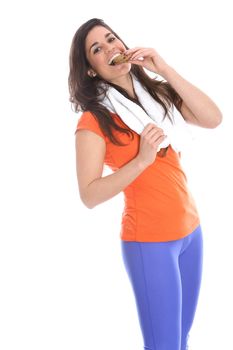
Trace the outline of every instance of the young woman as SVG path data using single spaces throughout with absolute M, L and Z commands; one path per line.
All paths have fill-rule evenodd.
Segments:
M 202 234 L 198 212 L 195 203 L 186 183 L 186 177 L 180 163 L 182 135 L 187 133 L 184 124 L 189 123 L 206 128 L 215 128 L 221 123 L 222 115 L 215 103 L 201 91 L 181 76 L 152 48 L 137 47 L 129 49 L 114 31 L 100 19 L 94 18 L 83 24 L 76 32 L 71 44 L 69 81 L 70 101 L 75 107 L 75 112 L 82 111 L 76 129 L 76 161 L 80 198 L 88 208 L 93 208 L 123 191 L 125 200 L 120 234 L 123 259 L 133 290 L 144 342 L 144 350 L 187 350 L 187 341 L 194 318 L 200 287 L 202 270 L 203 248 Z M 125 54 L 126 60 L 120 64 L 112 64 L 113 58 L 121 53 Z M 104 163 L 114 171 L 110 175 L 102 177 Z M 149 76 L 144 68 L 163 77 L 163 82 Z

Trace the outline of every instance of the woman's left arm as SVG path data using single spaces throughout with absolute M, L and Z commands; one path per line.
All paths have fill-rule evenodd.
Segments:
M 160 75 L 166 79 L 166 80 L 174 89 L 182 99 L 181 110 L 182 117 L 188 122 L 205 128 L 215 128 L 222 122 L 222 113 L 214 102 L 206 94 L 186 80 L 171 67 L 164 60 L 153 48 L 145 48 L 137 47 L 135 48 L 126 50 L 126 53 L 131 55 L 129 62 L 142 66 L 151 71 Z
M 167 65 L 161 74 L 167 81 L 176 91 L 182 99 L 181 109 L 181 113 L 183 117 L 187 122 L 206 128 L 215 128 L 220 124 L 222 120 L 222 116 L 221 112 L 215 103 L 203 92 L 198 88 L 186 80 L 180 75 L 171 67 Z

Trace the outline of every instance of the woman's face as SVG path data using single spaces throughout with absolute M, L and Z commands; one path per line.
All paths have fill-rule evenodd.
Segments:
M 112 34 L 109 30 L 102 26 L 96 26 L 87 34 L 85 46 L 86 48 L 86 56 L 93 70 L 102 78 L 107 81 L 112 82 L 116 79 L 124 75 L 128 74 L 131 68 L 131 63 L 125 63 L 113 66 L 109 65 L 108 63 L 112 56 L 117 53 L 123 52 L 127 49 L 120 40 Z

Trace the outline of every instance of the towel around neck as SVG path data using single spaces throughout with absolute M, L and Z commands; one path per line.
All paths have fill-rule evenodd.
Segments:
M 143 108 L 142 108 L 135 102 L 127 98 L 112 86 L 108 86 L 106 96 L 100 99 L 100 103 L 106 107 L 109 111 L 118 115 L 128 127 L 140 135 L 148 123 L 153 123 L 162 129 L 167 136 L 167 138 L 159 145 L 158 152 L 159 152 L 161 148 L 166 148 L 170 143 L 171 147 L 178 153 L 191 143 L 190 142 L 193 138 L 185 120 L 174 104 L 170 107 L 169 112 L 172 117 L 172 121 L 166 116 L 164 119 L 164 110 L 160 104 L 148 93 L 135 76 L 131 73 L 134 90 L 139 101 Z

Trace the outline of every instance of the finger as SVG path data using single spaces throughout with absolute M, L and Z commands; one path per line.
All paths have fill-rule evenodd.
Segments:
M 132 54 L 141 49 L 143 48 L 141 47 L 133 47 L 135 48 L 127 49 L 124 53 L 128 54 Z
M 153 143 L 161 137 L 162 137 L 166 136 L 163 131 L 157 130 L 159 131 L 157 131 L 149 137 L 151 143 Z
M 164 131 L 160 128 L 159 128 L 154 125 L 149 129 L 149 128 L 144 130 L 144 132 L 140 135 L 147 140 L 149 140 L 154 137 L 156 133 L 159 133 L 160 135 L 164 135 Z
M 142 48 L 139 48 L 139 47 L 137 48 L 128 50 L 124 52 L 125 54 L 131 58 L 133 56 L 135 57 L 141 55 L 142 52 L 144 52 L 142 51 L 146 49 Z
M 147 132 L 153 128 L 157 127 L 155 123 L 148 123 L 143 130 L 141 134 L 141 136 L 145 136 L 143 135 L 147 134 Z
M 141 49 L 137 51 L 131 54 L 133 55 L 130 58 L 130 60 L 134 60 L 134 59 L 136 60 L 141 57 L 152 56 L 154 56 L 154 51 L 151 49 Z
M 153 143 L 153 147 L 156 148 L 166 139 L 167 135 L 163 135 L 161 136 Z
M 161 136 L 158 140 L 158 143 L 161 144 L 167 137 L 167 135 L 165 135 Z
M 145 128 L 144 130 L 156 129 L 157 130 L 163 131 L 163 129 L 162 128 L 158 126 L 158 124 L 154 121 L 155 122 L 148 123 Z
M 155 127 L 156 128 L 153 128 L 149 131 L 148 132 L 146 135 L 147 136 L 152 137 L 157 134 L 164 135 L 164 133 L 163 129 Z
M 129 60 L 128 63 L 136 65 L 143 66 L 144 64 L 144 59 L 139 59 L 141 60 L 132 60 L 134 61 Z

